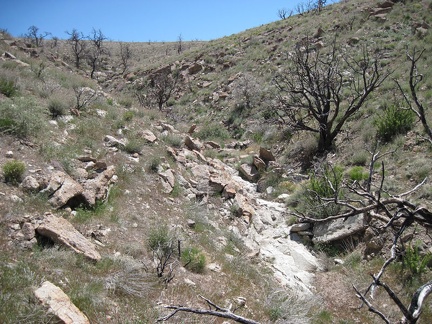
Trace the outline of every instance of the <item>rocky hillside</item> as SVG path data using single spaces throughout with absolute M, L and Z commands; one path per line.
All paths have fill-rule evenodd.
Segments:
M 222 324 L 222 318 L 250 323 L 380 323 L 380 316 L 360 306 L 362 296 L 390 321 L 402 319 L 401 309 L 381 287 L 375 287 L 369 273 L 383 275 L 374 280 L 376 286 L 384 280 L 408 308 L 412 295 L 430 276 L 431 240 L 427 229 L 431 224 L 430 142 L 424 125 L 431 119 L 427 109 L 424 122 L 408 108 L 428 107 L 431 100 L 430 59 L 432 4 L 428 1 L 345 1 L 326 7 L 321 12 L 307 12 L 211 42 L 122 44 L 105 42 L 105 49 L 92 74 L 92 66 L 85 59 L 78 69 L 69 42 L 46 40 L 38 47 L 31 40 L 15 39 L 3 31 L 0 39 L 0 323 L 145 323 L 164 319 L 180 305 L 186 307 L 168 319 L 170 322 L 202 323 L 203 320 Z M 334 124 L 344 120 L 331 145 L 320 150 L 321 133 L 312 131 L 318 119 L 311 108 L 306 115 L 290 113 L 302 105 L 298 102 L 286 104 L 298 87 L 293 81 L 304 72 L 296 62 L 316 62 L 316 74 L 326 68 L 341 78 L 329 85 L 338 94 L 325 102 L 340 102 L 342 114 L 335 115 Z M 345 119 L 343 114 L 364 92 L 361 84 L 368 83 L 377 73 L 377 87 L 362 102 L 359 109 Z M 431 302 L 425 299 L 419 323 L 428 323 L 431 319 Z M 210 308 L 214 317 L 193 314 Z M 124 61 L 123 52 L 127 47 L 132 55 Z M 376 290 L 374 299 L 369 299 L 368 290 Z

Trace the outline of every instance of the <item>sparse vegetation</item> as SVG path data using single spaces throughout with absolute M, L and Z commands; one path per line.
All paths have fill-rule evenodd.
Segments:
M 432 97 L 430 6 L 425 0 L 387 2 L 384 14 L 375 15 L 377 1 L 339 1 L 326 8 L 324 0 L 302 2 L 291 12 L 281 9 L 278 21 L 210 42 L 178 40 L 174 42 L 119 43 L 110 41 L 96 28 L 89 37 L 74 29 L 63 38 L 48 39 L 35 28 L 35 38 L 17 39 L 0 29 L 0 38 L 14 41 L 1 42 L 0 85 L 0 159 L 2 170 L 0 185 L 0 323 L 49 323 L 54 319 L 35 298 L 32 290 L 46 279 L 58 285 L 93 322 L 153 322 L 164 315 L 163 305 L 193 305 L 202 291 L 216 305 L 231 306 L 230 312 L 264 323 L 329 323 L 376 322 L 375 315 L 360 307 L 353 283 L 368 300 L 367 286 L 376 284 L 373 305 L 394 323 L 402 318 L 399 307 L 395 305 L 375 279 L 390 253 L 391 236 L 407 226 L 397 241 L 396 258 L 390 262 L 382 279 L 406 305 L 416 290 L 426 284 L 430 275 L 430 236 L 427 230 L 432 194 L 429 179 L 432 171 L 428 106 Z M 47 211 L 70 222 L 103 256 L 94 263 L 55 243 L 42 246 L 40 237 L 26 240 L 23 228 L 38 223 Z M 91 189 L 103 176 L 107 165 L 115 170 L 106 201 L 92 206 L 81 205 L 81 194 L 70 200 L 67 208 L 53 209 L 50 192 L 39 192 L 50 184 L 50 190 L 64 191 L 51 175 L 68 174 L 76 183 L 77 191 Z M 295 266 L 301 266 L 301 241 L 322 259 L 320 266 L 308 265 L 306 269 L 315 269 L 316 294 L 305 297 L 300 290 L 280 286 L 285 281 L 282 258 L 299 259 Z M 366 226 L 344 241 L 321 243 L 312 235 L 332 217 L 345 226 L 358 210 Z M 235 169 L 244 162 L 260 175 L 258 184 L 242 182 Z M 257 171 L 252 164 L 261 147 L 269 149 L 277 159 Z M 199 323 L 204 319 L 198 315 L 181 313 L 172 318 L 171 322 Z M 208 142 L 194 153 L 183 144 L 186 135 Z M 432 322 L 430 296 L 423 302 L 420 322 Z M 175 178 L 168 189 L 161 184 L 162 175 L 170 168 Z M 151 144 L 144 139 L 144 130 L 150 130 L 158 139 Z M 309 229 L 294 234 L 286 227 L 294 225 Z M 297 239 L 295 254 L 288 253 L 290 239 Z M 6 168 L 7 163 L 23 163 L 24 169 Z M 104 141 L 106 134 L 117 138 L 119 145 Z M 297 283 L 308 290 L 307 276 Z M 413 224 L 403 223 L 408 215 L 414 215 Z M 12 150 L 15 161 L 5 155 Z M 276 257 L 271 248 L 281 248 Z M 23 175 L 30 175 L 22 184 Z

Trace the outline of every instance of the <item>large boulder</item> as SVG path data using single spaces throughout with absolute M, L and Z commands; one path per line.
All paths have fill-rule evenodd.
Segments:
M 62 217 L 58 217 L 50 213 L 46 213 L 36 230 L 39 235 L 47 237 L 56 243 L 66 246 L 77 253 L 81 254 L 94 261 L 98 261 L 102 258 L 95 248 L 94 244 L 88 240 L 80 233 L 75 229 L 71 223 Z
M 48 307 L 49 307 L 49 312 L 52 313 L 60 319 L 63 323 L 68 324 L 86 324 L 90 323 L 87 317 L 72 303 L 70 299 L 61 289 L 50 282 L 46 280 L 39 288 L 34 291 L 35 296 L 39 299 L 41 303 Z
M 260 146 L 259 154 L 259 158 L 264 161 L 267 166 L 271 161 L 276 161 L 275 157 L 274 156 L 271 151 L 265 148 L 261 147 Z
M 313 230 L 313 243 L 327 243 L 339 241 L 365 230 L 366 226 L 364 220 L 364 215 L 360 215 L 352 216 L 345 219 L 342 218 L 325 222 L 315 224 Z
M 247 180 L 251 182 L 257 182 L 260 176 L 260 175 L 257 169 L 254 165 L 244 164 L 242 164 L 239 168 L 240 175 Z
M 83 193 L 83 189 L 82 185 L 77 182 L 64 172 L 60 171 L 54 171 L 51 176 L 47 187 L 42 192 L 46 192 L 50 195 L 49 202 L 54 208 L 60 208 L 68 204 L 70 200 L 79 196 Z

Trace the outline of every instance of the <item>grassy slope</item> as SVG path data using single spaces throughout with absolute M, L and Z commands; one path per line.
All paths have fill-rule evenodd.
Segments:
M 46 61 L 43 79 L 37 78 L 34 72 L 44 55 L 37 59 L 29 59 L 20 51 L 3 44 L 1 49 L 12 53 L 22 60 L 32 65 L 33 69 L 1 61 L 0 77 L 17 82 L 19 94 L 13 99 L 1 98 L 0 107 L 3 111 L 11 109 L 12 100 L 19 119 L 34 127 L 27 129 L 32 147 L 14 136 L 2 135 L 0 141 L 2 152 L 13 150 L 18 159 L 25 161 L 29 170 L 49 167 L 55 160 L 67 170 L 73 170 L 75 156 L 87 149 L 95 156 L 117 166 L 119 180 L 111 200 L 104 206 L 92 211 L 82 211 L 73 220 L 68 213 L 58 212 L 71 220 L 83 234 L 101 225 L 112 230 L 101 250 L 104 259 L 95 266 L 67 251 L 52 249 L 21 250 L 8 244 L 9 223 L 15 218 L 20 222 L 25 214 L 39 215 L 50 209 L 43 197 L 22 194 L 19 189 L 1 182 L 0 191 L 8 196 L 15 194 L 23 198 L 22 204 L 6 199 L 1 201 L 2 231 L 0 268 L 2 273 L 0 322 L 48 322 L 49 318 L 33 298 L 31 289 L 46 279 L 60 285 L 93 322 L 105 323 L 108 315 L 115 322 L 153 322 L 158 315 L 157 302 L 197 304 L 196 295 L 201 294 L 221 304 L 239 295 L 248 298 L 248 309 L 242 310 L 242 314 L 266 322 L 301 312 L 301 307 L 285 295 L 279 298 L 272 294 L 274 287 L 265 270 L 250 262 L 241 243 L 223 227 L 215 229 L 208 221 L 216 218 L 214 211 L 187 204 L 179 197 L 171 197 L 161 194 L 156 175 L 147 171 L 152 159 L 161 157 L 171 163 L 165 156 L 164 145 L 142 145 L 145 152 L 139 163 L 131 162 L 127 154 L 107 152 L 102 146 L 103 135 L 114 134 L 122 127 L 129 136 L 166 118 L 178 129 L 185 131 L 193 123 L 203 126 L 224 120 L 233 134 L 242 139 L 250 138 L 256 142 L 253 147 L 260 144 L 279 150 L 278 160 L 288 168 L 297 166 L 293 163 L 293 153 L 313 145 L 313 139 L 299 142 L 305 135 L 294 136 L 289 140 L 285 140 L 283 128 L 263 120 L 263 110 L 272 106 L 267 95 L 250 111 L 236 111 L 233 95 L 219 102 L 212 99 L 214 92 L 232 92 L 228 80 L 239 73 L 254 75 L 263 93 L 271 92 L 271 80 L 277 70 L 286 64 L 286 54 L 301 37 L 314 34 L 320 26 L 325 31 L 324 41 L 327 45 L 336 34 L 343 45 L 352 37 L 360 37 L 359 49 L 366 42 L 369 48 L 378 48 L 385 58 L 383 64 L 394 71 L 393 77 L 403 81 L 408 67 L 404 56 L 406 46 L 424 48 L 426 52 L 419 66 L 426 76 L 420 93 L 427 106 L 431 99 L 430 67 L 431 33 L 421 38 L 412 33 L 412 23 L 421 21 L 432 22 L 428 1 L 398 3 L 387 16 L 387 21 L 381 23 L 365 13 L 376 1 L 348 1 L 327 7 L 319 16 L 312 14 L 293 17 L 194 47 L 178 55 L 173 51 L 166 55 L 166 49 L 172 49 L 176 44 L 134 44 L 137 53 L 132 70 L 136 75 L 145 74 L 146 70 L 175 62 L 191 62 L 202 60 L 213 69 L 194 76 L 188 85 L 183 85 L 167 116 L 139 107 L 130 93 L 120 89 L 121 79 L 116 86 L 102 84 L 121 105 L 115 105 L 109 100 L 100 100 L 87 109 L 79 119 L 75 119 L 69 124 L 58 122 L 58 126 L 50 125 L 46 107 L 53 98 L 60 98 L 70 106 L 74 100 L 73 85 L 84 85 L 97 88 L 96 83 L 66 69 L 58 62 Z M 187 218 L 197 220 L 197 230 L 178 230 L 188 244 L 200 248 L 207 256 L 208 262 L 217 262 L 223 266 L 224 276 L 208 272 L 204 274 L 176 272 L 176 279 L 165 288 L 143 269 L 141 261 L 148 263 L 152 259 L 145 242 L 150 231 L 161 222 L 168 224 L 184 223 Z M 393 102 L 398 95 L 390 78 L 367 104 L 363 112 L 348 123 L 343 134 L 338 139 L 336 152 L 328 159 L 347 170 L 367 157 L 365 146 L 375 132 L 374 119 L 385 103 Z M 419 124 L 412 135 L 398 137 L 383 147 L 383 151 L 398 148 L 397 153 L 387 158 L 387 189 L 397 192 L 406 190 L 430 173 L 430 150 L 426 143 L 416 143 L 415 134 L 422 134 Z M 380 264 L 360 262 L 355 254 L 347 254 L 352 263 L 343 267 L 330 267 L 329 279 L 347 284 L 333 287 L 347 293 L 346 299 L 355 305 L 355 299 L 349 289 L 349 282 L 366 282 L 365 273 L 376 269 Z M 344 303 L 333 302 L 324 308 L 312 306 L 309 317 L 318 323 L 340 320 L 368 322 L 374 321 L 364 310 L 353 312 L 346 310 Z M 414 198 L 426 205 L 431 194 L 431 185 L 426 185 Z M 399 288 L 407 299 L 415 282 L 404 282 Z M 228 236 L 228 245 L 221 248 L 215 243 L 220 236 Z M 327 301 L 335 298 L 327 288 L 319 286 Z M 400 274 L 399 269 L 393 269 L 388 280 L 393 283 Z M 95 109 L 107 110 L 107 118 L 97 116 Z M 120 288 L 114 291 L 106 284 L 114 280 Z M 185 277 L 198 284 L 193 288 L 183 281 Z M 132 121 L 124 117 L 127 111 L 134 111 Z M 211 197 L 216 206 L 221 203 L 218 197 Z M 226 253 L 234 256 L 234 262 L 227 260 Z M 212 82 L 208 87 L 201 87 L 202 82 Z M 2 153 L 0 164 L 6 162 Z M 187 321 L 200 320 L 190 316 Z M 58 57 L 64 58 L 63 48 Z M 138 288 L 134 293 L 130 293 L 132 287 Z

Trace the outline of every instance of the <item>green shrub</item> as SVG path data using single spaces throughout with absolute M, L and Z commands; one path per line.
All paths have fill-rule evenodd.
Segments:
M 415 118 L 415 114 L 410 110 L 406 109 L 402 109 L 394 105 L 392 105 L 385 108 L 384 113 L 375 120 L 375 124 L 377 128 L 377 137 L 386 142 L 390 142 L 395 136 L 400 134 L 404 134 L 412 128 L 414 124 Z
M 182 138 L 180 136 L 173 134 L 168 134 L 165 136 L 163 136 L 162 140 L 168 145 L 172 147 L 180 148 L 183 142 Z
M 359 166 L 355 166 L 348 171 L 348 175 L 351 181 L 360 181 L 368 179 L 369 175 L 367 172 L 365 172 L 363 167 Z
M 15 95 L 17 91 L 17 89 L 14 81 L 8 80 L 1 78 L 0 81 L 0 93 L 8 97 L 11 97 Z
M 213 124 L 208 124 L 204 126 L 196 133 L 197 137 L 201 139 L 202 140 L 225 140 L 229 138 L 230 136 L 228 132 L 223 126 L 223 125 L 215 123 L 211 123 Z
M 185 268 L 189 269 L 191 271 L 196 273 L 200 273 L 204 272 L 206 261 L 205 255 L 196 248 L 186 248 L 181 254 L 181 260 Z
M 131 121 L 134 118 L 135 114 L 133 111 L 127 111 L 123 113 L 123 120 L 127 122 Z
M 63 101 L 62 101 L 58 99 L 51 99 L 48 105 L 48 109 L 50 114 L 52 118 L 56 118 L 64 115 L 66 111 L 66 106 Z
M 130 139 L 126 144 L 124 148 L 124 151 L 130 154 L 139 153 L 140 153 L 143 147 L 143 143 L 140 140 L 136 139 Z
M 17 184 L 21 182 L 25 171 L 26 169 L 25 164 L 21 161 L 15 160 L 14 160 L 6 162 L 3 166 L 3 170 L 5 181 L 8 183 Z
M 147 243 L 147 247 L 148 247 L 150 251 L 154 251 L 161 250 L 167 253 L 171 251 L 172 239 L 167 226 L 166 225 L 162 225 L 151 229 L 150 233 L 148 234 Z
M 337 167 L 325 166 L 321 172 L 317 172 L 311 175 L 309 183 L 306 188 L 304 196 L 300 198 L 300 207 L 312 217 L 317 218 L 324 218 L 335 215 L 340 211 L 341 207 L 333 202 L 326 199 L 327 198 L 331 199 L 335 197 L 335 195 L 340 198 L 343 196 L 341 188 L 341 184 L 343 176 L 343 172 L 341 167 Z
M 351 162 L 353 165 L 362 166 L 366 165 L 367 162 L 369 157 L 368 153 L 365 151 L 357 151 L 359 152 L 355 152 L 352 157 Z
M 407 269 L 412 276 L 421 276 L 426 270 L 429 263 L 432 259 L 432 253 L 427 253 L 426 255 L 422 255 L 420 252 L 419 244 L 412 246 L 408 246 L 405 251 L 402 261 L 404 269 Z
M 309 189 L 317 195 L 323 198 L 332 198 L 335 194 L 334 190 L 339 191 L 343 176 L 343 168 L 336 166 L 335 167 L 325 166 L 322 173 L 316 173 L 312 174 L 310 180 L 309 185 Z

